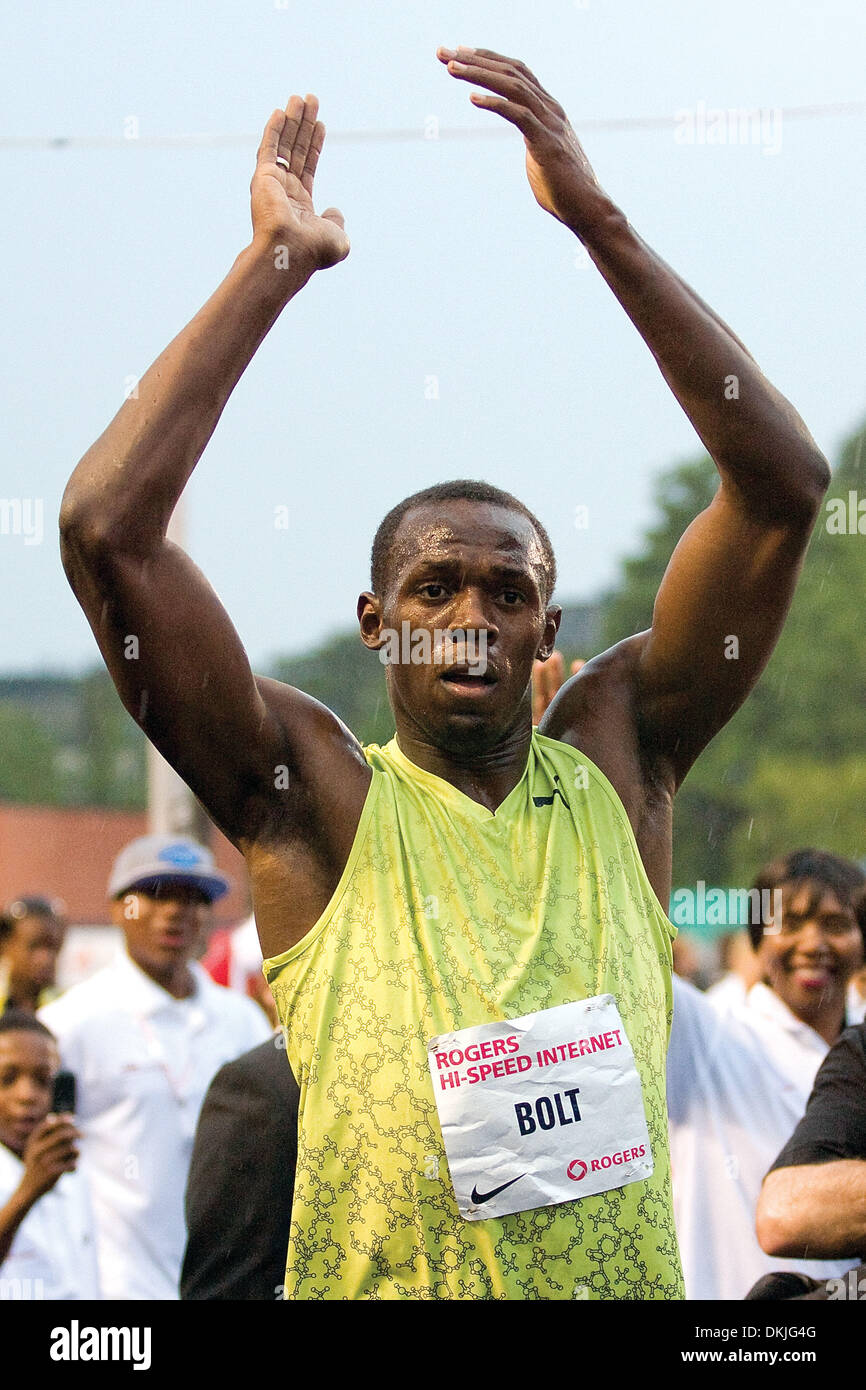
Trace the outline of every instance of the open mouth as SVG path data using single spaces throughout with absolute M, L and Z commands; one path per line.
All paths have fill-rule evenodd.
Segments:
M 794 976 L 801 987 L 812 990 L 824 989 L 831 985 L 835 973 L 826 967 L 816 966 L 799 966 L 794 969 Z
M 159 939 L 160 943 L 164 948 L 176 950 L 184 947 L 189 943 L 190 937 L 190 933 L 184 929 L 170 929 L 163 932 Z
M 440 680 L 455 691 L 480 692 L 490 688 L 496 684 L 496 677 L 488 671 L 481 675 L 474 673 L 468 667 L 451 667 L 440 676 Z

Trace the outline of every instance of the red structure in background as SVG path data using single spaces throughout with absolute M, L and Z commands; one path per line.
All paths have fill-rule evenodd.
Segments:
M 64 899 L 71 924 L 108 924 L 106 887 L 110 869 L 115 856 L 130 840 L 147 833 L 147 813 L 114 811 L 100 808 L 55 808 L 0 802 L 0 905 L 19 895 L 35 894 Z M 211 847 L 218 867 L 232 879 L 232 891 L 213 906 L 213 926 L 232 926 L 247 916 L 250 910 L 247 877 L 243 858 L 218 830 L 213 829 Z

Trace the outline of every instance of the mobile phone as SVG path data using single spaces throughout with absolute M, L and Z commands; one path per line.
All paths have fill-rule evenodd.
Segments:
M 76 1080 L 73 1072 L 66 1070 L 60 1070 L 56 1075 L 54 1082 L 52 1105 L 51 1109 L 53 1114 L 74 1113 L 76 1102 Z

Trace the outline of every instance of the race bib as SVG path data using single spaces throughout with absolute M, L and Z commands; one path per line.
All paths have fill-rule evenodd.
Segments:
M 499 1023 L 487 1024 L 438 1036 L 428 1043 L 428 1060 L 449 1167 L 460 1214 L 467 1220 L 484 1219 L 574 1200 L 650 1177 L 653 1165 L 639 1075 L 614 997 L 606 994 Z

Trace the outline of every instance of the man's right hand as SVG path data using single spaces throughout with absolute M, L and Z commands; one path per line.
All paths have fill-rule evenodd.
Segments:
M 257 157 L 257 165 L 251 184 L 251 207 L 254 241 L 265 241 L 270 248 L 286 247 L 289 265 L 293 260 L 313 271 L 334 265 L 349 255 L 350 243 L 345 233 L 342 214 L 335 208 L 328 208 L 320 215 L 315 214 L 312 198 L 314 175 L 324 141 L 325 127 L 317 118 L 318 100 L 309 93 L 305 99 L 293 94 L 285 110 L 276 110 L 267 122 Z M 276 161 L 284 159 L 289 167 Z
M 78 1157 L 77 1141 L 79 1134 L 71 1116 L 50 1114 L 33 1130 L 22 1154 L 25 1170 L 22 1185 L 26 1190 L 29 1198 L 34 1201 L 53 1188 L 63 1173 L 75 1170 Z

